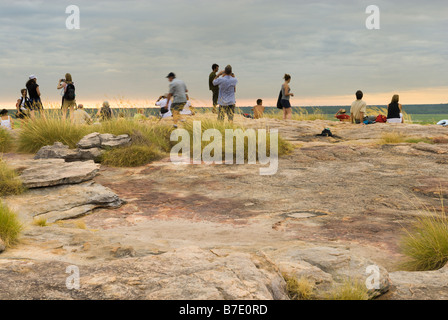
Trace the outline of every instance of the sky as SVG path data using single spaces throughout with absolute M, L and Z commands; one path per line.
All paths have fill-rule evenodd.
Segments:
M 68 72 L 72 74 L 77 89 L 77 101 L 89 106 L 104 100 L 149 106 L 168 89 L 167 73 L 173 72 L 186 83 L 191 97 L 197 106 L 211 106 L 211 93 L 208 88 L 208 78 L 213 62 L 223 68 L 230 63 L 239 81 L 237 91 L 237 105 L 254 105 L 256 99 L 263 98 L 265 105 L 274 105 L 286 72 L 292 76 L 291 88 L 295 96 L 291 103 L 296 106 L 349 105 L 354 99 L 354 93 L 359 89 L 364 90 L 366 102 L 370 105 L 389 103 L 394 92 L 400 94 L 402 104 L 448 103 L 448 4 L 446 0 L 366 1 L 343 0 L 339 1 L 265 0 L 165 0 L 161 1 L 115 0 L 101 1 L 67 0 L 2 0 L 0 4 L 0 104 L 13 106 L 30 74 L 36 75 L 40 86 L 43 101 L 50 105 L 57 105 L 61 98 L 56 88 L 58 81 Z M 380 30 L 366 29 L 366 8 L 372 4 L 378 6 L 380 13 Z M 66 28 L 68 5 L 77 5 L 80 11 L 80 30 L 70 30 Z

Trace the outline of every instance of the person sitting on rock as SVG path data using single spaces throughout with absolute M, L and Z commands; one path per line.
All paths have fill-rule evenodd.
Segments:
M 258 104 L 252 108 L 252 110 L 254 115 L 254 119 L 259 119 L 263 118 L 265 106 L 264 108 L 262 99 L 258 99 L 256 103 Z
M 335 114 L 335 118 L 336 118 L 342 122 L 350 122 L 350 116 L 346 114 L 346 110 L 345 109 L 341 109 Z
M 0 127 L 5 129 L 8 130 L 13 130 L 14 128 L 14 122 L 10 116 L 8 114 L 8 110 L 4 109 L 0 111 Z
M 75 111 L 74 110 L 73 117 L 73 123 L 79 125 L 89 124 L 92 122 L 92 118 L 91 117 L 84 109 L 83 105 L 81 104 L 80 103 Z
M 351 122 L 353 123 L 360 124 L 364 124 L 364 119 L 366 116 L 367 111 L 367 107 L 366 103 L 362 100 L 363 96 L 363 92 L 359 90 L 359 91 L 356 92 L 356 98 L 357 100 L 352 103 L 350 112 L 351 116 Z

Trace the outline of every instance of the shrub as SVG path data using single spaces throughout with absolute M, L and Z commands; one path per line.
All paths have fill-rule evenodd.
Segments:
M 328 295 L 328 300 L 368 300 L 372 298 L 369 293 L 367 288 L 365 284 L 359 281 L 351 280 L 347 280 L 340 285 L 335 286 L 332 290 Z
M 216 129 L 222 134 L 222 158 L 224 161 L 226 152 L 225 143 L 225 133 L 227 129 L 236 130 L 240 130 L 239 133 L 235 132 L 235 136 L 233 140 L 233 154 L 235 159 L 237 155 L 237 143 L 236 145 L 237 137 L 242 138 L 245 133 L 247 133 L 246 129 L 232 123 L 205 119 L 207 120 L 201 120 L 201 128 L 202 134 L 209 129 Z M 279 136 L 278 143 L 278 156 L 283 156 L 289 154 L 294 149 L 293 145 L 288 142 Z M 193 121 L 189 121 L 184 124 L 184 128 L 189 132 L 191 143 L 191 151 L 193 154 L 193 142 L 194 126 Z M 244 159 L 248 161 L 249 140 L 246 136 L 244 139 Z M 270 157 L 270 134 L 267 132 L 266 139 L 266 155 Z M 255 130 L 257 145 L 256 143 L 257 158 L 258 160 L 258 144 L 260 137 L 257 130 Z M 201 141 L 201 151 L 211 143 L 214 142 Z
M 19 151 L 30 153 L 34 153 L 44 146 L 52 145 L 56 142 L 60 142 L 67 145 L 71 148 L 75 148 L 80 139 L 94 130 L 93 126 L 81 125 L 72 125 L 69 120 L 63 121 L 55 116 L 47 117 L 36 117 L 33 121 L 24 122 L 19 136 L 18 145 Z
M 0 196 L 14 195 L 21 194 L 24 190 L 22 183 L 19 178 L 16 172 L 7 166 L 7 164 L 0 158 Z
M 0 128 L 0 153 L 5 153 L 11 151 L 13 146 L 13 140 L 11 135 L 6 129 Z
M 393 132 L 386 132 L 388 133 L 383 133 L 381 137 L 381 144 L 392 144 L 405 143 L 408 138 L 402 134 L 401 133 Z
M 406 230 L 406 234 L 403 238 L 401 244 L 402 252 L 409 258 L 403 265 L 404 268 L 411 271 L 420 271 L 437 270 L 443 267 L 448 261 L 448 218 L 444 212 L 429 216 L 418 218 L 414 225 L 410 230 Z
M 296 277 L 285 274 L 282 274 L 286 282 L 287 287 L 286 287 L 289 297 L 293 300 L 311 300 L 314 296 L 314 291 L 315 287 L 313 283 L 304 277 L 303 277 L 298 280 Z
M 163 155 L 156 147 L 149 145 L 131 145 L 131 146 L 114 149 L 106 151 L 101 157 L 101 161 L 103 164 L 115 167 L 135 167 L 142 166 L 156 160 L 161 159 Z
M 22 231 L 23 227 L 18 220 L 16 214 L 0 201 L 0 237 L 3 241 L 7 247 L 9 247 L 17 242 L 19 236 L 21 231 Z

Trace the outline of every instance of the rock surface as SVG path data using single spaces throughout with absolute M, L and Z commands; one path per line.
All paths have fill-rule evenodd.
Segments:
M 98 208 L 117 208 L 121 206 L 123 202 L 116 194 L 109 189 L 93 182 L 87 182 L 75 185 L 66 185 L 49 188 L 42 188 L 31 190 L 24 195 L 6 198 L 6 202 L 9 208 L 18 213 L 22 221 L 31 221 L 34 219 L 44 219 L 49 223 L 53 223 L 60 220 L 70 219 L 85 215 Z
M 0 260 L 0 299 L 120 299 L 125 300 L 132 299 L 217 300 L 229 299 L 234 300 L 258 300 L 287 299 L 284 280 L 274 265 L 261 256 L 237 253 L 231 254 L 225 257 L 219 257 L 208 251 L 194 247 L 188 247 L 159 255 L 133 259 L 134 258 L 122 259 L 104 264 L 78 266 L 80 277 L 80 290 L 69 290 L 66 285 L 68 264 L 59 262 L 15 261 Z
M 401 300 L 448 300 L 448 263 L 445 267 L 437 271 L 419 272 L 394 272 L 390 274 L 390 276 L 393 286 L 391 293 L 390 299 Z
M 110 134 L 106 134 L 92 133 L 82 138 L 77 145 L 79 149 L 103 148 L 103 149 L 110 148 L 114 148 L 128 145 L 131 141 L 130 135 L 121 135 L 117 136 Z
M 21 177 L 23 184 L 26 188 L 37 188 L 79 183 L 93 179 L 97 174 L 99 170 L 99 165 L 94 163 L 93 161 L 81 162 L 74 162 L 68 163 L 63 160 L 55 159 L 53 160 L 35 160 L 34 162 L 30 162 L 28 167 L 22 172 Z
M 59 142 L 55 142 L 53 146 L 45 146 L 40 149 L 36 154 L 34 158 L 35 159 L 70 159 L 76 159 L 78 154 L 75 150 L 69 149 L 69 147 Z

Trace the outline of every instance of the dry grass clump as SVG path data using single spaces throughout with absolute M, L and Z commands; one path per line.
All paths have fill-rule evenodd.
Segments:
M 23 185 L 16 172 L 7 166 L 6 162 L 4 162 L 0 157 L 0 196 L 17 195 L 23 193 L 24 189 Z
M 18 240 L 20 233 L 23 228 L 22 224 L 19 222 L 16 214 L 0 201 L 0 237 L 1 239 L 7 247 L 14 245 Z
M 394 144 L 405 143 L 408 138 L 409 137 L 407 137 L 401 133 L 397 132 L 387 132 L 382 134 L 380 143 L 383 144 Z
M 301 276 L 300 280 L 293 276 L 286 274 L 282 274 L 286 282 L 286 288 L 290 299 L 295 300 L 310 300 L 314 298 L 315 284 L 306 278 Z
M 13 146 L 13 139 L 11 135 L 6 129 L 0 128 L 0 153 L 5 153 L 11 151 Z
M 222 138 L 222 160 L 226 159 L 226 147 L 225 143 L 226 139 L 226 130 L 231 130 L 234 132 L 233 145 L 233 155 L 235 160 L 237 156 L 237 144 L 239 140 L 244 146 L 244 159 L 247 161 L 249 157 L 249 137 L 253 132 L 252 139 L 256 142 L 255 148 L 258 161 L 258 145 L 266 146 L 266 156 L 270 157 L 270 148 L 271 144 L 269 131 L 265 137 L 265 138 L 259 135 L 257 130 L 247 130 L 244 128 L 233 123 L 219 121 L 215 120 L 205 119 L 200 121 L 201 126 L 201 137 L 203 136 L 204 132 L 210 129 L 218 130 Z M 278 156 L 283 156 L 291 153 L 294 147 L 293 145 L 279 136 L 278 139 Z M 184 123 L 184 129 L 187 130 L 190 136 L 191 146 L 191 152 L 193 152 L 193 147 L 194 125 L 194 121 L 188 121 Z M 211 141 L 201 141 L 201 152 L 203 152 L 205 148 L 209 147 L 214 141 L 212 138 Z M 214 151 L 212 151 L 210 156 L 214 156 Z
M 149 145 L 131 145 L 131 146 L 114 149 L 106 151 L 101 157 L 101 163 L 109 166 L 116 167 L 136 167 L 145 165 L 153 161 L 161 159 L 163 157 L 163 153 L 157 148 L 153 146 Z
M 360 281 L 352 280 L 348 279 L 341 284 L 334 287 L 327 297 L 328 300 L 347 300 L 345 301 L 354 300 L 369 300 L 372 298 L 365 284 Z
M 328 120 L 328 116 L 320 111 L 319 109 L 311 108 L 293 108 L 292 120 L 301 121 L 327 120 Z M 266 110 L 263 117 L 267 118 L 282 120 L 283 118 L 283 111 L 275 108 L 267 109 Z
M 33 220 L 33 225 L 41 227 L 46 227 L 47 225 L 47 219 L 40 217 L 42 218 L 37 218 Z
M 448 217 L 443 208 L 442 212 L 428 212 L 427 216 L 418 218 L 413 227 L 406 231 L 406 235 L 402 238 L 401 247 L 402 251 L 409 259 L 402 265 L 406 270 L 415 271 L 419 271 L 438 270 L 448 263 Z

